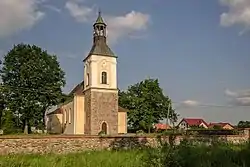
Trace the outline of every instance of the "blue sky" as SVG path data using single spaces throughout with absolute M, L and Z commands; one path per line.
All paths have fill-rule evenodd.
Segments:
M 66 73 L 67 84 L 64 89 L 66 93 L 83 79 L 83 65 L 82 60 L 90 49 L 92 42 L 92 24 L 100 7 L 104 18 L 108 25 L 108 36 L 109 44 L 118 57 L 118 80 L 119 88 L 126 89 L 129 85 L 134 84 L 148 77 L 158 78 L 164 91 L 175 102 L 176 111 L 183 117 L 202 117 L 208 121 L 228 121 L 235 124 L 240 120 L 250 120 L 250 79 L 249 75 L 250 67 L 250 0 L 184 0 L 140 0 L 136 1 L 132 0 L 121 1 L 113 0 L 63 0 L 59 1 L 51 0 L 0 0 L 0 54 L 4 54 L 16 44 L 21 42 L 38 45 L 49 52 L 57 55 L 62 67 Z M 213 107 L 213 105 L 221 105 L 225 107 Z M 202 104 L 210 105 L 205 108 Z

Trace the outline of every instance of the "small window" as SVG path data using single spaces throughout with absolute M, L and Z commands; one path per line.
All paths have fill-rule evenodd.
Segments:
M 72 120 L 71 115 L 71 107 L 68 112 L 69 116 L 68 115 L 69 120 L 69 124 L 71 124 L 71 118 Z
M 102 72 L 101 83 L 103 84 L 107 84 L 107 72 Z
M 86 84 L 86 86 L 89 86 L 89 73 L 87 73 Z
M 64 123 L 67 123 L 67 112 L 65 108 L 64 113 Z

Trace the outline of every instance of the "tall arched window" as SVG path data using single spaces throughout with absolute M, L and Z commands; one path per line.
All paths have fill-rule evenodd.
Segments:
M 65 108 L 64 113 L 64 122 L 66 125 L 67 121 L 67 112 Z
M 86 78 L 87 82 L 86 80 L 86 86 L 89 86 L 89 73 L 87 73 L 87 80 Z
M 103 84 L 107 84 L 107 72 L 102 72 L 101 83 Z

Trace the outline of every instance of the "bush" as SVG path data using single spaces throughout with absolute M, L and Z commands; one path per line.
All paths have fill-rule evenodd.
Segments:
M 217 142 L 210 145 L 202 144 L 196 144 L 188 140 L 184 140 L 178 145 L 172 145 L 165 143 L 160 147 L 156 149 L 151 149 L 144 154 L 143 161 L 145 161 L 144 167 L 149 167 L 206 167 L 246 167 L 250 166 L 250 158 L 249 160 L 250 152 L 250 144 L 234 146 L 226 143 L 221 143 Z

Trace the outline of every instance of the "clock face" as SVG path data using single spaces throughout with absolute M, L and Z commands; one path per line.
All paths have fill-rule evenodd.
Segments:
M 106 60 L 103 60 L 102 65 L 102 66 L 104 69 L 107 65 Z

